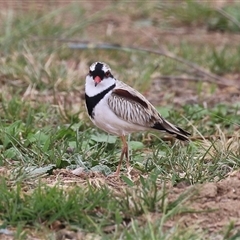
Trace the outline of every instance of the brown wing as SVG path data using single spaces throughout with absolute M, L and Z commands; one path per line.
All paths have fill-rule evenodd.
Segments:
M 161 116 L 149 101 L 145 97 L 135 90 L 122 82 L 118 82 L 119 88 L 114 89 L 108 100 L 109 106 L 116 115 L 122 119 L 128 122 L 149 128 L 167 132 L 174 135 L 177 138 L 184 141 L 189 140 L 188 135 L 189 137 L 190 133 L 172 124 L 163 118 Z
M 142 126 L 147 127 L 151 127 L 157 122 L 159 122 L 160 116 L 156 110 L 152 106 L 142 95 L 130 88 L 129 90 L 118 88 L 114 89 L 108 100 L 108 102 L 109 106 L 116 115 L 122 119 L 128 122 L 136 124 Z

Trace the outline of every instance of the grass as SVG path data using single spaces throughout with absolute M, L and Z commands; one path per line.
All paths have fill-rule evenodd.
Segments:
M 35 227 L 39 224 L 43 224 L 50 227 L 56 220 L 69 224 L 69 228 L 76 228 L 85 232 L 94 232 L 100 235 L 104 234 L 108 240 L 108 236 L 103 233 L 115 230 L 115 235 L 114 239 L 116 239 L 121 235 L 131 236 L 131 239 L 140 235 L 152 238 L 164 236 L 163 225 L 169 218 L 173 217 L 176 213 L 190 211 L 186 209 L 181 209 L 182 205 L 187 198 L 189 194 L 180 195 L 177 199 L 170 204 L 166 200 L 168 194 L 164 188 L 160 192 L 156 183 L 158 175 L 156 172 L 150 175 L 149 179 L 141 178 L 139 186 L 129 190 L 125 193 L 123 193 L 117 197 L 108 188 L 104 187 L 97 189 L 90 185 L 86 185 L 86 188 L 78 187 L 69 188 L 64 190 L 59 184 L 53 187 L 49 187 L 41 183 L 35 188 L 31 190 L 31 194 L 23 194 L 21 184 L 17 184 L 14 188 L 10 190 L 6 182 L 2 179 L 0 200 L 1 204 L 1 212 L 2 226 L 6 226 L 10 225 L 19 227 L 22 225 L 28 226 L 30 229 Z M 142 233 L 136 230 L 139 228 L 137 218 L 146 215 L 146 228 Z M 162 214 L 162 219 L 152 226 L 150 216 L 151 212 L 158 212 Z M 133 220 L 130 233 L 124 226 Z M 80 211 L 75 211 L 77 207 Z M 169 232 L 168 234 L 175 234 Z
M 64 227 L 75 233 L 89 234 L 91 239 L 203 239 L 209 234 L 201 230 L 196 231 L 194 224 L 187 228 L 172 220 L 182 214 L 195 212 L 187 207 L 188 201 L 195 192 L 185 191 L 172 199 L 168 184 L 176 186 L 182 183 L 189 185 L 217 181 L 225 178 L 228 173 L 238 169 L 240 165 L 239 122 L 239 103 L 233 104 L 225 102 L 208 106 L 203 102 L 180 104 L 181 108 L 173 104 L 174 96 L 172 83 L 162 86 L 161 91 L 166 93 L 158 102 L 158 109 L 170 121 L 193 133 L 193 141 L 189 144 L 163 142 L 158 132 L 132 134 L 129 140 L 131 164 L 142 175 L 136 179 L 127 173 L 124 166 L 122 180 L 112 185 L 98 177 L 86 179 L 76 178 L 77 184 L 62 181 L 57 177 L 53 182 L 45 180 L 55 176 L 56 172 L 66 169 L 71 170 L 81 166 L 88 173 L 99 171 L 108 176 L 115 171 L 118 164 L 121 146 L 117 137 L 108 135 L 91 126 L 85 112 L 83 96 L 84 79 L 90 63 L 102 59 L 110 64 L 115 74 L 131 85 L 148 94 L 156 76 L 163 75 L 182 75 L 192 71 L 186 67 L 169 58 L 144 53 L 97 50 L 89 49 L 76 51 L 70 50 L 65 42 L 55 41 L 64 38 L 91 39 L 129 45 L 129 38 L 136 36 L 136 44 L 143 44 L 143 37 L 146 25 L 155 31 L 166 30 L 166 25 L 173 29 L 177 26 L 187 27 L 192 26 L 207 27 L 210 20 L 216 16 L 216 11 L 207 5 L 202 5 L 193 1 L 187 1 L 174 8 L 171 3 L 160 6 L 156 3 L 147 4 L 143 3 L 130 4 L 126 11 L 125 1 L 113 2 L 94 11 L 89 10 L 85 5 L 76 3 L 54 9 L 22 12 L 6 11 L 1 12 L 0 45 L 0 79 L 1 83 L 0 108 L 0 165 L 4 171 L 0 183 L 0 229 L 12 229 L 14 239 L 25 239 L 31 234 L 55 240 L 58 231 L 52 227 L 60 222 Z M 173 53 L 221 75 L 233 75 L 239 71 L 239 47 L 234 45 L 212 46 L 212 42 L 200 44 L 181 41 L 176 44 L 168 43 L 164 45 Z M 192 86 L 198 99 L 205 99 L 206 95 L 217 94 L 218 84 L 206 84 L 201 82 L 182 85 L 184 89 Z M 111 23 L 117 30 L 118 19 L 113 17 L 112 12 L 119 12 L 122 21 L 130 18 L 133 36 L 117 32 L 111 35 Z M 160 44 L 159 40 L 146 37 L 145 41 L 154 48 Z M 233 227 L 230 225 L 221 235 L 231 236 Z M 231 27 L 225 24 L 225 31 L 231 31 Z M 126 21 L 124 28 L 130 27 Z
M 184 25 L 190 27 L 199 27 L 203 26 L 209 28 L 207 29 L 211 31 L 234 32 L 239 32 L 240 30 L 239 26 L 240 18 L 239 11 L 240 5 L 236 2 L 235 4 L 231 4 L 224 6 L 219 10 L 218 4 L 212 4 L 209 2 L 200 3 L 192 0 L 189 0 L 177 5 L 177 7 L 175 3 L 169 4 L 170 3 L 164 4 L 164 3 L 159 6 L 164 13 L 165 17 L 171 16 L 172 24 L 179 26 Z

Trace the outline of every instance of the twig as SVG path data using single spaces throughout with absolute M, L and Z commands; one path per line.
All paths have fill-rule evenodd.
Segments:
M 169 58 L 173 59 L 186 65 L 200 73 L 204 76 L 208 78 L 208 79 L 200 79 L 195 78 L 194 80 L 198 81 L 202 80 L 206 82 L 214 83 L 221 86 L 236 87 L 234 88 L 240 89 L 240 86 L 233 85 L 228 83 L 229 81 L 228 79 L 220 77 L 214 74 L 209 72 L 205 69 L 180 57 L 179 57 L 168 51 L 164 50 L 155 50 L 146 48 L 129 47 L 125 47 L 118 44 L 110 44 L 106 43 L 100 44 L 90 43 L 86 41 L 80 42 L 78 40 L 62 38 L 61 39 L 49 38 L 38 38 L 38 40 L 47 41 L 53 41 L 64 42 L 68 43 L 69 48 L 72 49 L 97 49 L 116 50 L 120 50 L 129 52 L 132 51 L 143 52 L 147 52 L 159 55 L 162 55 Z M 179 77 L 175 79 L 183 79 Z M 194 78 L 188 78 L 188 80 L 192 79 Z
M 146 52 L 164 56 L 173 59 L 186 65 L 203 74 L 205 76 L 216 80 L 219 82 L 213 81 L 212 82 L 214 83 L 226 85 L 222 82 L 229 81 L 229 80 L 218 76 L 209 72 L 203 68 L 182 58 L 177 56 L 170 52 L 165 50 L 157 50 L 145 48 L 128 47 L 120 46 L 122 45 L 104 44 L 98 44 L 81 42 L 79 43 L 70 43 L 68 44 L 69 48 L 74 49 L 94 49 L 121 50 L 129 52 L 129 51 Z

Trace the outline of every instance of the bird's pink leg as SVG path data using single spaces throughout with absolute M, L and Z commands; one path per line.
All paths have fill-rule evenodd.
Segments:
M 124 155 L 125 155 L 126 159 L 126 164 L 128 169 L 130 167 L 128 153 L 128 147 L 125 136 L 121 136 L 120 139 L 121 137 L 122 145 L 122 150 L 119 163 L 117 169 L 115 173 L 116 176 L 119 176 L 122 163 Z

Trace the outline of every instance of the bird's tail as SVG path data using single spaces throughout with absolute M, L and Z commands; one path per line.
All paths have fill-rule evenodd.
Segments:
M 176 138 L 183 141 L 189 141 L 189 136 L 192 135 L 188 132 L 184 130 L 179 127 L 175 126 L 166 120 L 162 118 L 162 121 L 160 122 L 155 123 L 153 127 L 152 128 L 162 131 L 164 131 L 172 135 L 175 135 Z

